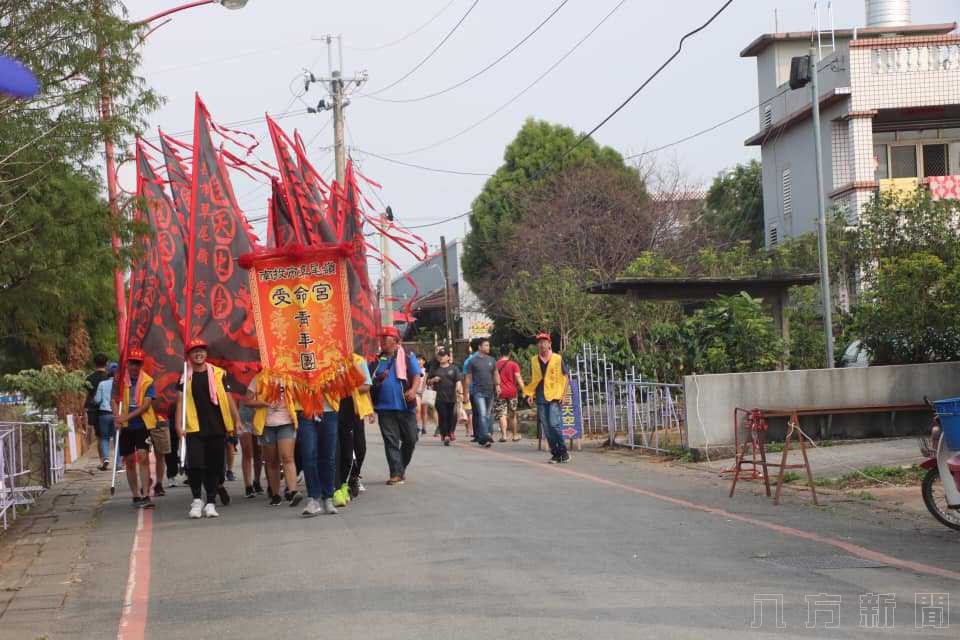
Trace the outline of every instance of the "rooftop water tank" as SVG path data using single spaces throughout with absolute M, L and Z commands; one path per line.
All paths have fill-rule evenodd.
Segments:
M 866 0 L 866 27 L 901 27 L 911 24 L 910 5 L 910 0 Z

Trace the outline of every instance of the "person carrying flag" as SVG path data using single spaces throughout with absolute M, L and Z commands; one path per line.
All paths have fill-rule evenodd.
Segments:
M 115 426 L 119 429 L 118 452 L 124 462 L 127 479 L 133 498 L 133 507 L 151 508 L 155 507 L 150 498 L 149 433 L 158 423 L 152 405 L 155 394 L 153 380 L 142 368 L 145 356 L 141 349 L 130 349 L 127 359 L 127 369 L 122 386 L 122 396 L 120 405 L 115 408 Z
M 571 458 L 567 450 L 563 439 L 561 420 L 561 406 L 569 381 L 569 372 L 560 355 L 553 352 L 550 334 L 542 332 L 536 336 L 538 353 L 531 358 L 531 381 L 523 390 L 528 397 L 535 398 L 539 427 L 549 443 L 552 456 L 549 464 L 570 463 Z
M 179 435 L 186 438 L 186 463 L 188 479 L 193 498 L 188 515 L 191 519 L 219 517 L 214 503 L 224 472 L 226 437 L 234 432 L 235 425 L 239 423 L 239 414 L 236 405 L 224 386 L 225 371 L 207 362 L 207 344 L 203 339 L 195 338 L 187 344 L 188 367 L 185 380 L 181 380 L 181 386 L 178 403 L 185 413 L 185 429 L 181 418 L 177 423 Z M 201 490 L 206 492 L 206 504 L 201 497 Z

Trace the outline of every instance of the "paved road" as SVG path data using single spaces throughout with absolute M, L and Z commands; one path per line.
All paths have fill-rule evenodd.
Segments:
M 617 455 L 583 452 L 568 466 L 551 466 L 528 442 L 500 445 L 489 451 L 460 446 L 445 448 L 429 437 L 418 448 L 405 486 L 385 487 L 385 465 L 379 439 L 372 435 L 365 479 L 369 490 L 340 515 L 304 520 L 288 507 L 267 508 L 262 500 L 235 500 L 219 520 L 187 521 L 187 489 L 171 490 L 137 535 L 133 573 L 130 569 L 137 515 L 122 492 L 103 511 L 87 553 L 83 590 L 67 603 L 65 638 L 116 638 L 125 599 L 133 603 L 125 615 L 125 637 L 168 638 L 362 638 L 366 640 L 419 638 L 738 638 L 749 632 L 758 637 L 876 637 L 876 631 L 860 629 L 859 596 L 866 593 L 896 593 L 894 637 L 956 637 L 960 621 L 960 537 L 934 527 L 908 528 L 797 505 L 774 508 L 768 500 L 745 493 L 728 501 L 724 487 L 664 472 Z M 914 597 L 917 592 L 950 594 L 955 610 L 953 629 L 914 629 Z M 821 612 L 819 630 L 806 630 L 808 594 L 840 595 L 840 629 L 825 631 Z M 783 594 L 785 630 L 776 631 L 772 606 L 765 608 L 762 628 L 751 632 L 755 593 Z M 952 572 L 953 577 L 925 575 L 923 565 Z

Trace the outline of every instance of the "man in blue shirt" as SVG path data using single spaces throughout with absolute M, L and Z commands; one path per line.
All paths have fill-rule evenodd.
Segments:
M 399 333 L 395 327 L 385 327 L 381 333 L 382 349 L 373 378 L 374 408 L 377 414 L 390 473 L 388 485 L 404 484 L 406 470 L 411 460 L 419 433 L 416 421 L 416 390 L 423 372 L 414 356 L 405 352 L 400 343 Z

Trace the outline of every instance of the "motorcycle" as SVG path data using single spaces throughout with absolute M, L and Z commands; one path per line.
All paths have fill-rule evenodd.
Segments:
M 921 437 L 920 444 L 921 453 L 928 459 L 919 466 L 926 471 L 922 484 L 922 495 L 925 505 L 935 519 L 949 528 L 960 531 L 960 449 L 954 449 L 948 446 L 947 440 L 944 436 L 940 418 L 935 412 L 929 440 Z M 933 405 L 925 399 L 933 410 Z

